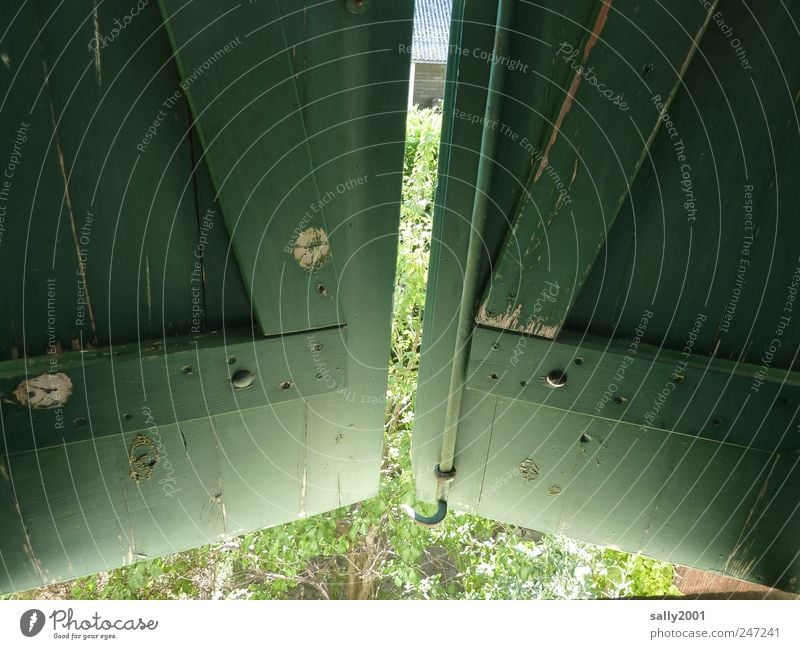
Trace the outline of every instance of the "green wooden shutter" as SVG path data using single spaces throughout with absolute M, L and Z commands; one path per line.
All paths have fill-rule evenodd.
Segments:
M 489 126 L 498 132 L 483 245 L 481 295 L 477 303 L 455 457 L 457 476 L 448 489 L 449 506 L 506 521 L 797 591 L 800 572 L 799 380 L 795 367 L 800 340 L 800 314 L 795 299 L 800 280 L 800 231 L 794 211 L 799 126 L 795 82 L 800 72 L 793 48 L 799 6 L 793 1 L 778 9 L 751 3 L 620 3 L 590 1 L 515 3 L 500 122 Z M 455 318 L 468 240 L 490 66 L 478 52 L 492 52 L 497 3 L 456 2 L 453 21 L 447 95 L 413 453 L 419 497 L 433 501 L 456 330 Z
M 149 2 L 99 3 L 82 0 L 52 8 L 45 3 L 5 2 L 0 12 L 5 31 L 0 44 L 0 113 L 2 117 L 0 240 L 2 331 L 0 338 L 0 593 L 66 579 L 336 508 L 373 495 L 378 487 L 409 64 L 412 2 L 355 4 L 344 2 Z

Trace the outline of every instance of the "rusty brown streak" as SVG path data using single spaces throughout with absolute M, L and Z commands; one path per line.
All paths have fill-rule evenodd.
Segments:
M 575 73 L 566 97 L 562 105 L 549 141 L 534 177 L 536 183 L 549 163 L 549 154 L 557 138 L 564 120 L 572 105 L 576 93 L 582 79 L 582 70 L 593 48 L 604 28 L 613 0 L 604 0 L 601 7 L 589 38 L 586 44 L 581 62 L 581 66 Z

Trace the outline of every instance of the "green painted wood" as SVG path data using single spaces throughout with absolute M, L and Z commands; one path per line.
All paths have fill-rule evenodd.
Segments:
M 384 401 L 376 396 L 342 391 L 339 399 L 323 396 L 306 399 L 307 409 L 305 450 L 306 495 L 303 505 L 305 513 L 312 514 L 330 510 L 352 502 L 364 500 L 378 493 L 380 475 L 379 468 L 383 450 L 383 438 L 365 431 L 365 420 L 358 412 L 368 407 L 374 412 L 382 410 Z
M 326 487 L 337 474 L 311 460 L 315 442 L 308 443 L 306 425 L 313 413 L 342 410 L 351 404 L 344 395 L 335 393 L 304 401 L 298 400 L 218 415 L 201 420 L 154 426 L 146 431 L 160 453 L 151 477 L 134 482 L 128 474 L 128 444 L 136 434 L 116 435 L 14 454 L 5 459 L 4 470 L 14 476 L 15 496 L 9 491 L 10 480 L 0 480 L 4 533 L 0 539 L 0 554 L 8 570 L 0 572 L 0 588 L 3 592 L 71 578 L 143 559 L 186 549 L 327 510 L 372 495 L 376 487 L 381 446 L 367 463 L 358 437 L 354 435 L 349 452 L 362 458 L 355 475 L 345 476 L 344 466 L 353 467 L 353 456 L 345 457 L 339 474 L 341 490 L 332 492 Z M 23 524 L 18 514 L 25 512 Z
M 202 152 L 202 147 L 195 128 L 191 132 L 191 148 L 194 174 L 192 182 L 197 203 L 198 243 L 203 245 L 195 250 L 195 259 L 199 259 L 202 267 L 201 297 L 206 329 L 214 331 L 252 323 L 252 314 L 249 300 L 218 202 L 214 199 L 214 190 Z
M 32 3 L 20 7 L 6 2 L 0 9 L 3 24 L 8 26 L 16 13 L 15 29 L 7 29 L 0 45 L 1 51 L 8 61 L 0 66 L 0 111 L 3 117 L 2 128 L 0 207 L 0 265 L 4 279 L 0 286 L 0 302 L 3 308 L 1 351 L 3 359 L 16 358 L 29 354 L 43 354 L 49 349 L 68 348 L 74 332 L 74 323 L 78 310 L 75 299 L 68 291 L 74 284 L 77 262 L 70 231 L 66 228 L 55 229 L 62 211 L 64 184 L 54 140 L 53 119 L 44 85 L 45 73 L 39 48 L 31 46 L 40 24 Z M 48 322 L 48 315 L 58 314 L 57 319 Z
M 386 45 L 408 30 L 409 3 L 377 3 L 364 14 L 351 14 L 342 3 L 215 3 L 181 12 L 181 3 L 164 1 L 162 6 L 204 147 L 206 157 L 258 323 L 265 334 L 331 326 L 345 322 L 338 295 L 342 268 L 349 260 L 338 251 L 348 249 L 348 232 L 354 217 L 384 200 L 383 176 L 397 170 L 399 143 L 385 141 L 385 120 L 396 120 L 406 109 L 394 100 L 407 82 L 407 56 Z
M 53 8 L 18 1 L 0 9 L 10 27 L 0 43 L 1 133 L 16 166 L 11 189 L 0 185 L 0 261 L 5 279 L 0 296 L 5 312 L 0 332 L 0 593 L 84 575 L 347 505 L 376 493 L 380 472 L 409 63 L 412 2 L 377 5 L 368 14 L 349 14 L 345 4 L 243 7 L 238 29 L 254 32 L 247 55 L 237 61 L 230 50 L 208 62 L 232 23 L 174 22 L 192 37 L 176 50 L 156 4 L 120 6 L 80 1 Z M 335 263 L 299 273 L 295 259 L 271 233 L 263 239 L 263 267 L 248 267 L 240 254 L 270 222 L 267 212 L 288 197 L 278 220 L 292 232 L 310 208 L 309 182 L 336 196 L 322 207 Z M 232 139 L 225 153 L 244 162 L 217 201 L 219 160 L 205 130 L 214 105 L 229 115 L 243 109 L 249 120 L 235 124 L 238 133 L 278 123 L 260 161 L 247 159 L 247 148 L 260 138 Z M 194 101 L 232 70 L 269 52 L 283 52 L 277 68 L 266 62 L 201 112 Z M 251 213 L 250 229 L 231 227 L 231 204 L 244 204 L 266 167 L 292 148 L 299 165 L 282 162 L 260 186 L 264 209 Z M 281 91 L 300 89 L 291 107 L 268 99 L 256 121 L 245 103 L 266 89 L 263 69 L 290 71 Z M 83 258 L 95 314 L 95 330 L 75 323 L 79 309 L 75 275 Z M 235 390 L 232 378 L 240 369 L 254 372 L 253 386 Z M 189 17 L 232 8 L 202 5 L 181 10 Z M 86 241 L 86 255 L 75 246 L 69 213 Z M 306 131 L 282 131 L 282 118 Z M 279 7 L 284 23 L 264 19 Z M 186 68 L 189 55 L 201 56 L 197 68 Z M 22 122 L 28 125 L 15 146 L 16 132 Z M 115 34 L 115 18 L 126 24 Z
M 311 209 L 321 200 L 310 177 L 294 191 L 293 186 L 314 167 L 304 144 L 307 138 L 297 104 L 290 53 L 283 44 L 281 15 L 274 2 L 243 5 L 236 3 L 205 3 L 185 12 L 180 10 L 183 3 L 162 3 L 162 13 L 169 30 L 187 96 L 190 101 L 203 144 L 206 160 L 242 272 L 257 321 L 265 334 L 343 324 L 344 319 L 338 315 L 335 300 L 318 295 L 311 269 L 303 269 L 292 256 L 298 234 L 308 230 L 318 253 L 325 251 L 324 262 L 313 272 L 321 284 L 336 286 L 338 282 L 328 247 L 318 240 L 317 231 L 330 232 L 321 215 Z M 284 287 L 284 273 L 288 273 L 288 286 Z
M 218 417 L 215 422 L 219 437 L 219 464 L 230 534 L 236 534 L 296 519 L 303 515 L 306 423 L 306 407 L 301 401 L 277 407 L 229 414 Z
M 85 288 L 86 309 L 74 337 L 96 346 L 187 332 L 193 323 L 191 279 L 197 238 L 195 198 L 184 182 L 192 166 L 188 137 L 188 109 L 184 100 L 167 109 L 162 102 L 176 91 L 176 79 L 169 46 L 156 5 L 146 4 L 121 31 L 113 21 L 126 14 L 127 7 L 98 6 L 91 0 L 82 0 L 39 15 L 43 30 L 37 45 L 49 77 L 41 99 L 51 106 L 57 135 L 54 145 L 65 175 L 67 189 L 58 229 L 63 228 L 71 235 L 65 254 L 78 255 L 80 273 L 71 284 L 59 288 L 76 300 L 79 278 Z M 153 121 L 164 116 L 142 154 L 139 147 Z
M 459 425 L 456 452 L 458 478 L 450 485 L 448 502 L 457 503 L 459 510 L 477 514 L 477 508 L 484 485 L 484 475 L 494 421 L 496 398 L 492 395 L 472 390 L 466 390 L 462 404 L 462 420 Z M 440 461 L 440 448 L 439 439 L 435 437 L 422 436 L 423 428 L 416 426 L 415 430 L 419 432 L 413 440 L 412 457 L 414 461 L 414 472 L 417 478 L 417 496 L 427 501 L 435 501 L 437 496 L 436 491 L 435 470 Z M 438 415 L 438 409 L 425 414 L 427 421 Z
M 656 315 L 644 333 L 646 343 L 680 349 L 699 314 L 707 318 L 694 343 L 695 352 L 759 365 L 768 360 L 767 375 L 793 368 L 799 343 L 796 310 L 791 304 L 800 283 L 798 251 L 800 233 L 790 212 L 798 182 L 792 171 L 798 163 L 800 135 L 796 104 L 798 69 L 794 36 L 784 11 L 769 11 L 767 7 L 726 3 L 721 14 L 746 53 L 746 65 L 740 61 L 725 32 L 714 22 L 702 42 L 702 53 L 686 75 L 686 91 L 678 95 L 669 112 L 674 131 L 663 130 L 655 141 L 651 159 L 645 164 L 611 233 L 601 260 L 593 269 L 566 323 L 569 330 L 625 338 L 632 337 L 645 303 Z M 674 144 L 684 142 L 689 185 L 685 194 Z M 696 210 L 696 221 L 688 220 L 692 210 Z M 786 5 L 796 15 L 796 3 Z M 777 350 L 769 352 L 775 338 Z
M 35 559 L 30 547 L 30 538 L 19 510 L 14 492 L 15 488 L 6 458 L 0 456 L 0 523 L 3 531 L 0 552 L 0 575 L 3 575 L 3 591 L 15 591 L 23 588 L 28 584 L 43 582 L 40 563 Z
M 696 2 L 668 9 L 658 5 L 616 5 L 597 1 L 592 19 L 584 24 L 581 41 L 552 40 L 552 60 L 546 63 L 556 68 L 555 76 L 572 76 L 568 87 L 560 93 L 557 111 L 547 115 L 548 136 L 541 146 L 511 137 L 503 143 L 509 147 L 524 146 L 531 157 L 531 169 L 522 198 L 515 208 L 513 222 L 476 319 L 482 324 L 554 338 L 562 326 L 569 309 L 596 258 L 652 142 L 662 122 L 654 96 L 667 106 L 681 87 L 683 77 L 713 11 Z M 552 301 L 541 299 L 554 286 L 559 287 L 560 297 Z
M 216 416 L 205 420 L 159 426 L 157 433 L 151 435 L 158 446 L 160 457 L 150 479 L 122 480 L 127 524 L 128 555 L 126 563 L 212 542 L 225 537 L 227 521 L 224 485 L 221 474 L 220 441 L 224 434 Z M 120 455 L 117 442 L 117 470 L 125 471 L 127 463 L 125 454 Z
M 535 529 L 542 529 L 672 561 L 796 591 L 795 577 L 800 566 L 795 550 L 798 527 L 795 495 L 799 478 L 796 459 L 654 430 L 645 431 L 629 424 L 601 420 L 544 406 L 532 410 L 526 403 L 498 399 L 478 513 Z
M 590 60 L 597 78 L 616 52 L 624 52 L 605 81 L 619 84 L 630 106 L 627 124 L 592 95 L 597 89 L 582 82 L 549 153 L 547 167 L 531 186 L 542 156 L 519 154 L 522 136 L 545 152 L 571 82 L 567 62 L 555 55 L 561 42 L 577 43 L 575 27 L 585 36 L 598 17 L 596 3 L 570 3 L 569 16 L 550 3 L 536 3 L 536 11 L 552 19 L 520 22 L 511 50 L 521 53 L 532 36 L 527 63 L 535 78 L 509 73 L 497 156 L 490 195 L 484 257 L 485 301 L 478 306 L 456 450 L 457 477 L 448 490 L 451 508 L 797 591 L 800 566 L 798 559 L 798 386 L 794 364 L 797 324 L 793 309 L 797 261 L 790 209 L 797 128 L 791 78 L 797 6 L 790 2 L 778 12 L 720 1 L 719 14 L 708 24 L 662 121 L 648 91 L 669 95 L 678 78 L 661 54 L 651 60 L 638 59 L 669 33 L 678 23 L 654 20 L 656 6 L 613 3 Z M 486 77 L 469 56 L 450 61 L 412 456 L 419 498 L 434 498 L 458 297 L 469 230 L 462 217 L 471 208 L 480 130 L 468 116 L 484 113 Z M 452 46 L 492 48 L 478 24 L 492 22 L 492 7 L 455 1 Z M 686 206 L 671 128 L 679 130 L 693 174 L 695 206 Z M 752 199 L 754 243 L 744 286 L 736 283 L 747 223 L 741 205 Z M 513 330 L 529 321 L 525 309 L 552 320 L 551 338 Z M 661 47 L 669 60 L 680 62 L 700 24 Z M 540 252 L 525 237 L 556 211 Z M 570 180 L 576 158 L 581 160 L 573 185 L 562 200 L 549 168 Z M 707 10 L 689 4 L 669 9 L 702 24 Z M 734 320 L 722 326 L 735 288 L 741 290 Z M 568 374 L 564 387 L 549 387 L 545 378 L 550 371 Z M 483 309 L 495 299 L 496 315 L 511 311 L 513 318 L 487 319 Z M 748 52 L 750 70 L 730 42 L 734 35 Z M 620 212 L 609 231 L 595 226 Z M 519 2 L 514 11 L 531 12 L 530 3 Z M 743 192 L 745 183 L 755 185 L 750 199 Z
M 11 255 L 3 255 L 3 273 L 9 278 L 5 301 L 12 313 L 4 339 L 5 358 L 148 339 L 207 330 L 206 313 L 195 307 L 205 279 L 197 263 L 205 261 L 210 268 L 225 264 L 226 245 L 205 246 L 198 195 L 210 194 L 207 173 L 191 178 L 193 150 L 188 106 L 182 96 L 168 41 L 156 5 L 145 5 L 123 30 L 117 31 L 115 9 L 83 0 L 44 13 L 25 5 L 3 44 L 8 61 L 3 67 L 3 111 L 9 134 L 16 139 L 15 122 L 28 123 L 14 159 L 21 159 L 10 180 L 3 237 L 9 249 L 25 249 L 25 263 L 17 264 Z M 248 310 L 238 301 L 228 320 L 229 326 L 239 326 L 249 321 Z M 231 272 L 228 289 L 231 295 L 242 294 L 241 277 Z
M 574 75 L 573 70 L 555 55 L 561 43 L 579 43 L 586 38 L 586 25 L 590 23 L 597 6 L 595 0 L 583 0 L 566 3 L 549 0 L 544 2 L 517 2 L 514 8 L 514 24 L 522 27 L 515 30 L 511 39 L 508 68 L 506 72 L 507 86 L 514 91 L 505 93 L 500 122 L 494 127 L 498 132 L 500 145 L 496 148 L 489 206 L 490 222 L 512 223 L 519 209 L 531 200 L 528 186 L 539 162 L 534 154 L 544 150 L 552 128 L 553 115 L 557 114 Z M 489 227 L 483 236 L 493 259 L 505 241 L 506 229 Z M 459 119 L 469 121 L 472 128 L 480 128 L 480 122 L 474 124 L 476 112 L 466 111 L 454 115 Z M 480 59 L 487 50 L 484 44 L 461 56 Z M 485 93 L 485 86 L 479 86 L 476 91 Z
M 800 435 L 793 424 L 800 402 L 800 374 L 784 372 L 761 381 L 758 366 L 713 359 L 702 355 L 677 353 L 644 345 L 637 341 L 609 341 L 605 339 L 580 339 L 563 336 L 556 342 L 478 328 L 473 338 L 468 388 L 509 399 L 561 408 L 577 413 L 690 435 L 755 449 L 792 455 L 800 454 Z M 566 373 L 567 379 L 563 386 L 555 388 L 548 383 L 547 377 L 550 372 Z
M 59 407 L 41 408 L 30 407 L 20 393 L 19 385 L 27 386 L 38 376 L 47 376 L 48 369 L 38 374 L 44 363 L 28 364 L 18 361 L 16 371 L 0 379 L 3 400 L 1 404 L 4 436 L 0 448 L 7 454 L 106 436 L 145 430 L 155 421 L 158 426 L 197 419 L 337 390 L 347 385 L 347 339 L 345 330 L 327 330 L 313 333 L 313 341 L 307 334 L 252 340 L 245 333 L 227 340 L 222 334 L 207 334 L 202 337 L 173 340 L 166 347 L 158 342 L 146 347 L 131 346 L 109 357 L 99 353 L 84 363 L 81 352 L 62 353 L 60 369 L 71 385 L 69 398 Z M 231 379 L 240 370 L 253 373 L 252 386 L 238 390 Z
M 3 501 L 2 508 L 16 513 L 26 533 L 26 563 L 34 568 L 36 577 L 26 574 L 27 565 L 9 566 L 9 572 L 0 576 L 3 591 L 8 592 L 11 581 L 18 588 L 67 579 L 76 574 L 84 574 L 122 563 L 127 550 L 126 541 L 130 534 L 122 488 L 123 473 L 118 471 L 112 459 L 112 439 L 67 446 L 55 446 L 38 453 L 24 453 L 5 460 L 13 480 L 13 498 Z M 6 554 L 12 541 L 4 533 L 0 539 L 0 553 Z M 124 458 L 127 454 L 124 442 L 115 440 L 118 454 Z

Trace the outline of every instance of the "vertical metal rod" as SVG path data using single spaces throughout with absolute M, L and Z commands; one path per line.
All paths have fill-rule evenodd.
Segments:
M 452 473 L 469 353 L 469 344 L 474 325 L 475 305 L 480 278 L 480 266 L 484 231 L 498 129 L 502 105 L 502 91 L 507 61 L 509 30 L 514 0 L 500 0 L 496 19 L 493 55 L 491 63 L 476 182 L 471 219 L 467 256 L 463 281 L 452 367 L 438 472 L 440 476 Z M 437 500 L 446 500 L 446 490 L 447 480 L 440 479 Z

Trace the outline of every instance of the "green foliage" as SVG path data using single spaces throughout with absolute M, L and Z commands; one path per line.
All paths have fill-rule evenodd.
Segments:
M 677 595 L 672 583 L 673 569 L 670 564 L 497 523 L 474 515 L 451 513 L 440 526 L 430 529 L 418 527 L 401 511 L 399 505 L 414 503 L 414 487 L 409 458 L 431 229 L 441 117 L 439 111 L 415 109 L 409 115 L 405 155 L 403 191 L 388 388 L 384 454 L 379 495 L 364 503 L 165 558 L 140 562 L 130 566 L 24 594 L 28 597 L 54 596 L 80 598 L 343 598 L 347 597 L 504 599 L 509 598 L 581 598 Z

